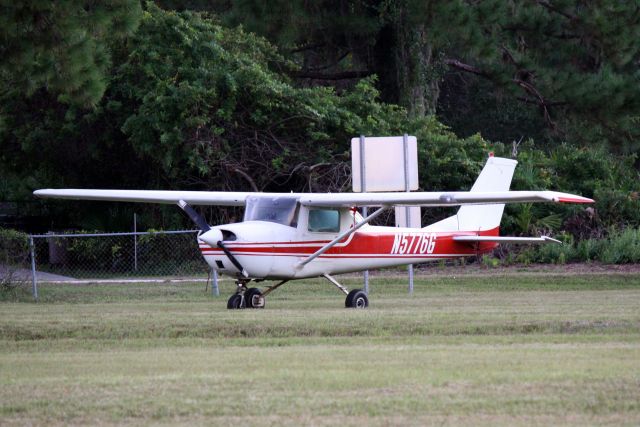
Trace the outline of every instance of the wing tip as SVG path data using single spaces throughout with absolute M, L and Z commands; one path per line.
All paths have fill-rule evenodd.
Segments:
M 540 237 L 545 240 L 543 241 L 550 243 L 563 244 L 563 242 L 557 239 L 553 238 L 549 236 L 544 236 L 544 235 Z
M 560 203 L 567 203 L 588 204 L 594 203 L 596 202 L 592 199 L 588 198 L 579 196 L 571 196 L 569 197 L 565 196 L 561 196 L 556 198 L 556 201 Z

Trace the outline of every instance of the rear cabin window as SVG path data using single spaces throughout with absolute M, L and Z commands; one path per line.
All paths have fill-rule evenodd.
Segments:
M 308 230 L 312 232 L 338 232 L 340 229 L 340 216 L 338 210 L 322 209 L 324 210 L 310 210 L 308 220 Z

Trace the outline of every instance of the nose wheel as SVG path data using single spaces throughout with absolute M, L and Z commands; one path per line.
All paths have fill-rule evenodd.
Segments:
M 246 308 L 265 308 L 265 298 L 259 288 L 249 288 L 245 293 Z
M 229 298 L 227 305 L 227 309 L 243 309 L 247 308 L 260 309 L 264 308 L 266 304 L 266 296 L 271 292 L 288 281 L 289 280 L 283 280 L 277 284 L 268 288 L 263 292 L 258 288 L 247 288 L 246 285 L 249 281 L 240 281 L 236 282 L 238 291 Z
M 242 309 L 246 308 L 246 302 L 243 294 L 237 293 L 235 293 L 228 299 L 227 306 L 228 309 Z

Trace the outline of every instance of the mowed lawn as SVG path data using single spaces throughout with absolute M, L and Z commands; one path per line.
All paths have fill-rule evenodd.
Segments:
M 211 297 L 202 284 L 42 285 L 40 303 L 0 301 L 0 425 L 178 425 L 551 425 L 640 425 L 640 274 L 600 275 L 523 275 L 466 277 L 418 277 L 413 297 L 406 294 L 406 278 L 374 277 L 368 310 L 345 310 L 343 296 L 325 280 L 291 282 L 269 296 L 265 310 L 227 311 L 225 301 L 234 288 L 230 281 L 221 282 L 222 298 Z M 349 287 L 360 285 L 360 279 L 344 279 Z

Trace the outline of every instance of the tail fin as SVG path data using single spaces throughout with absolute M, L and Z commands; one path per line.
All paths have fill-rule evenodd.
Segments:
M 424 228 L 448 231 L 483 231 L 492 230 L 499 227 L 504 208 L 504 204 L 487 204 L 483 205 L 465 205 L 460 207 L 456 215 L 450 217 Z M 509 159 L 496 157 L 489 157 L 483 169 L 469 192 L 483 192 L 508 191 L 510 186 L 517 161 Z

